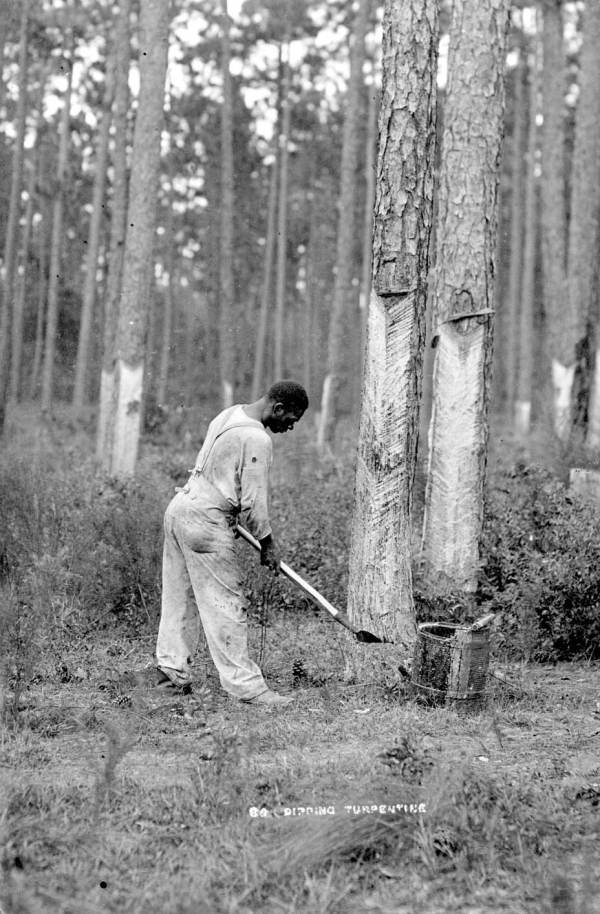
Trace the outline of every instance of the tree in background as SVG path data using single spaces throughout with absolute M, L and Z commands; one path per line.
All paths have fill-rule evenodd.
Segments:
M 425 567 L 431 587 L 450 585 L 467 592 L 476 589 L 483 510 L 483 490 L 487 450 L 488 425 L 487 420 L 492 352 L 499 164 L 503 126 L 503 87 L 508 9 L 508 0 L 455 0 L 451 21 L 438 212 L 436 269 L 433 296 L 433 332 L 436 343 L 432 420 L 423 537 Z
M 506 314 L 504 325 L 506 396 L 507 413 L 514 422 L 514 406 L 515 402 L 519 344 L 519 321 L 523 252 L 523 238 L 524 216 L 523 211 L 525 154 L 527 135 L 527 115 L 526 92 L 527 64 L 525 43 L 521 34 L 518 46 L 518 61 L 514 71 L 513 110 L 513 125 L 510 155 L 511 166 L 510 181 L 510 224 L 509 267 Z
M 543 21 L 542 39 L 543 43 L 542 98 L 543 125 L 542 133 L 541 219 L 542 265 L 544 307 L 547 317 L 547 336 L 550 348 L 553 394 L 553 423 L 556 434 L 562 439 L 567 438 L 570 430 L 570 401 L 574 367 L 568 339 L 564 332 L 564 324 L 573 325 L 573 319 L 570 315 L 571 302 L 568 294 L 566 270 L 565 143 L 565 113 L 566 59 L 563 36 L 562 0 L 545 0 L 542 5 Z
M 233 317 L 234 301 L 233 251 L 234 199 L 233 156 L 233 104 L 230 65 L 230 23 L 227 4 L 227 0 L 222 0 L 222 59 L 221 64 L 223 88 L 223 96 L 221 109 L 221 200 L 219 278 L 219 352 L 222 405 L 227 407 L 233 404 L 234 396 L 235 322 Z
M 424 344 L 429 245 L 432 220 L 438 30 L 438 0 L 413 0 L 401 4 L 386 0 L 383 23 L 383 81 L 379 123 L 380 144 L 378 157 L 373 250 L 373 284 L 369 306 L 367 340 L 359 435 L 355 498 L 350 551 L 348 605 L 350 617 L 357 628 L 375 629 L 410 653 L 416 636 L 411 569 L 411 502 L 416 459 L 422 352 Z
M 70 135 L 70 116 L 73 75 L 74 36 L 71 30 L 67 39 L 62 67 L 67 80 L 62 103 L 62 109 L 59 128 L 59 142 L 58 159 L 52 211 L 52 220 L 50 240 L 49 275 L 47 295 L 46 326 L 42 375 L 41 408 L 44 415 L 48 414 L 52 408 L 56 345 L 59 311 L 59 289 L 62 253 L 64 205 Z
M 8 215 L 5 240 L 3 266 L 0 287 L 1 306 L 0 323 L 0 434 L 4 427 L 6 407 L 9 391 L 10 356 L 9 343 L 11 332 L 15 278 L 15 267 L 17 259 L 17 247 L 24 162 L 24 140 L 27 108 L 28 46 L 28 24 L 29 4 L 28 0 L 24 0 L 21 9 L 19 44 L 19 89 L 16 119 L 16 135 L 13 152 L 11 183 Z
M 140 89 L 133 142 L 127 223 L 117 338 L 117 395 L 111 472 L 119 476 L 133 475 L 135 469 L 140 435 L 144 368 L 144 346 L 148 309 L 148 297 L 154 269 L 153 251 L 160 158 L 160 148 L 169 34 L 169 4 L 161 0 L 142 0 L 140 8 L 139 49 Z
M 113 174 L 107 281 L 105 286 L 102 344 L 102 354 L 98 418 L 96 436 L 96 458 L 107 470 L 110 466 L 112 457 L 116 354 L 116 338 L 125 241 L 128 192 L 127 161 L 127 128 L 129 104 L 129 90 L 128 81 L 130 61 L 130 0 L 120 0 L 118 17 L 116 24 L 114 49 L 115 61 L 115 83 L 113 107 L 114 141 L 112 164 Z
M 81 416 L 87 397 L 86 385 L 88 374 L 90 339 L 93 322 L 96 297 L 98 260 L 104 211 L 105 188 L 114 87 L 115 58 L 111 55 L 108 61 L 103 102 L 98 129 L 91 212 L 88 236 L 86 266 L 78 341 L 72 404 L 74 415 Z
M 514 406 L 514 422 L 516 430 L 521 436 L 526 436 L 530 433 L 534 348 L 534 333 L 536 242 L 538 233 L 536 164 L 537 144 L 538 85 L 538 63 L 537 46 L 538 38 L 537 31 L 532 37 L 527 70 L 528 74 L 528 119 L 524 208 L 524 233 L 520 295 L 520 306 L 518 310 L 518 337 L 516 398 Z
M 568 359 L 563 366 L 563 384 L 566 393 L 570 367 L 573 378 L 571 426 L 583 437 L 587 425 L 590 381 L 586 354 L 594 345 L 592 324 L 597 320 L 599 223 L 600 213 L 600 94 L 600 3 L 586 3 L 583 15 L 583 39 L 580 62 L 579 97 L 577 105 L 572 169 L 568 251 L 568 282 L 569 308 L 563 319 L 562 328 L 565 349 Z
M 360 0 L 354 22 L 350 60 L 350 74 L 346 98 L 341 163 L 341 177 L 338 216 L 337 249 L 333 295 L 330 314 L 328 344 L 327 371 L 323 385 L 318 433 L 318 444 L 321 449 L 331 438 L 335 426 L 337 402 L 343 375 L 349 376 L 345 366 L 348 354 L 347 336 L 348 316 L 352 294 L 354 236 L 354 201 L 356 193 L 356 168 L 358 145 L 358 119 L 361 112 L 360 102 L 363 85 L 363 67 L 365 55 L 365 42 L 370 10 L 370 0 Z

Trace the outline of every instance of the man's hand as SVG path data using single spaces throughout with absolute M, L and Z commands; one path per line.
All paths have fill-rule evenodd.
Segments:
M 281 560 L 279 550 L 270 534 L 269 535 L 260 540 L 261 550 L 261 564 L 276 574 L 278 574 Z

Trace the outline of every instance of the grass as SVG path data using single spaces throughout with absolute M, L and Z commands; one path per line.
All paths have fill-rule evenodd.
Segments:
M 66 474 L 56 473 L 52 504 L 37 503 L 44 529 L 27 538 L 32 555 L 18 583 L 9 575 L 3 590 L 2 618 L 21 629 L 4 652 L 4 725 L 0 739 L 0 908 L 3 912 L 169 914 L 317 914 L 476 912 L 591 914 L 600 911 L 598 806 L 600 795 L 599 663 L 507 664 L 496 665 L 488 707 L 474 716 L 418 705 L 395 670 L 394 646 L 367 647 L 374 672 L 369 681 L 347 683 L 343 676 L 350 636 L 323 614 L 314 613 L 283 581 L 272 586 L 248 550 L 245 565 L 254 606 L 250 644 L 272 686 L 295 695 L 293 706 L 273 712 L 239 704 L 222 693 L 204 646 L 195 660 L 196 689 L 191 696 L 166 696 L 151 689 L 151 663 L 158 616 L 155 540 L 160 507 L 177 481 L 177 463 L 190 467 L 190 453 L 173 457 L 147 445 L 143 468 L 155 491 L 116 492 L 108 487 L 80 508 L 65 493 Z M 293 513 L 293 489 L 278 463 L 275 510 L 286 549 L 292 550 L 303 571 L 337 603 L 343 599 L 344 532 L 339 521 L 349 496 L 344 468 L 312 465 L 307 451 L 297 450 L 293 479 L 318 490 L 332 507 L 321 525 L 303 504 Z M 46 533 L 89 518 L 91 510 L 103 539 L 100 558 L 108 563 L 119 534 L 127 544 L 127 568 L 103 570 L 100 590 L 93 575 L 95 553 L 88 554 L 89 530 L 60 553 Z M 134 505 L 150 547 L 146 556 L 131 539 L 136 527 L 124 506 Z

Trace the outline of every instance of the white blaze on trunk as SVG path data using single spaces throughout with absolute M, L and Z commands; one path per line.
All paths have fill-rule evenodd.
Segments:
M 330 421 L 330 412 L 329 408 L 331 403 L 331 395 L 330 391 L 332 382 L 332 378 L 331 374 L 327 374 L 324 379 L 322 393 L 321 408 L 319 415 L 317 437 L 317 444 L 319 449 L 323 449 L 325 444 L 326 434 Z
M 593 377 L 592 387 L 590 395 L 590 401 L 586 442 L 590 447 L 595 448 L 600 447 L 600 348 L 595 355 L 595 365 Z
M 223 380 L 222 384 L 223 392 L 223 400 L 224 408 L 227 408 L 233 405 L 233 386 L 231 382 L 227 380 Z
M 101 372 L 100 385 L 99 408 L 96 445 L 96 459 L 103 462 L 105 469 L 109 467 L 111 454 L 110 445 L 110 429 L 113 412 L 113 400 L 115 388 L 115 376 L 114 371 L 103 368 Z
M 567 366 L 553 358 L 552 365 L 553 403 L 554 429 L 559 438 L 564 440 L 568 437 L 570 430 L 570 411 L 571 397 L 575 371 L 575 364 Z
M 531 423 L 531 401 L 526 401 L 516 400 L 514 407 L 514 412 L 515 428 L 518 434 L 525 437 L 529 435 Z
M 434 397 L 431 423 L 428 474 L 428 495 L 424 520 L 424 545 L 434 559 L 435 573 L 447 577 L 452 584 L 468 591 L 475 590 L 477 581 L 479 526 L 472 522 L 473 517 L 481 515 L 480 454 L 485 438 L 483 418 L 483 388 L 481 380 L 484 370 L 485 352 L 484 347 L 486 330 L 483 324 L 466 334 L 459 334 L 450 323 L 439 327 L 434 374 Z M 444 449 L 433 448 L 433 440 L 444 442 Z
M 411 543 L 410 518 L 403 502 L 408 488 L 406 477 L 407 469 L 398 432 L 406 421 L 407 405 L 411 400 L 414 388 L 413 377 L 415 318 L 411 303 L 396 305 L 392 314 L 389 302 L 372 292 L 368 321 L 368 349 L 366 358 L 363 409 L 356 477 L 356 498 L 350 552 L 350 575 L 348 593 L 349 616 L 358 628 L 374 629 L 392 639 L 405 658 L 410 656 L 416 636 L 410 559 Z M 394 325 L 393 342 L 388 331 L 390 323 Z M 377 448 L 375 455 L 371 451 L 372 446 Z
M 118 476 L 132 476 L 134 473 L 137 454 L 141 420 L 141 402 L 143 386 L 143 363 L 133 368 L 127 365 L 120 359 L 117 363 L 117 371 L 119 379 L 117 404 L 115 421 L 113 450 L 112 473 Z

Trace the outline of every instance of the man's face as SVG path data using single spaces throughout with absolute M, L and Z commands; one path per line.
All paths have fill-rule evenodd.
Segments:
M 298 408 L 287 408 L 281 403 L 275 403 L 273 407 L 271 415 L 266 422 L 266 426 L 274 433 L 284 433 L 293 429 L 295 423 L 301 419 L 304 411 Z

